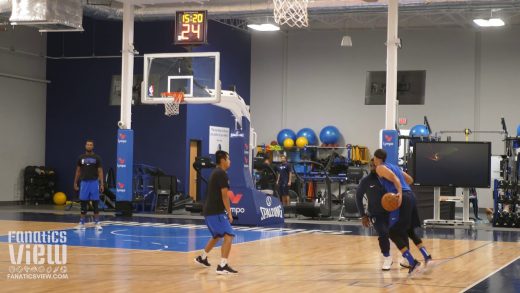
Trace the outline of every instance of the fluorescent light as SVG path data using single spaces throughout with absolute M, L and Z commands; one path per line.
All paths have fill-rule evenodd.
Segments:
M 489 22 L 490 26 L 494 26 L 496 27 L 500 26 L 504 26 L 505 24 L 503 20 L 499 18 L 492 18 L 488 20 L 490 21 Z
M 279 31 L 280 29 L 279 27 L 273 24 L 268 23 L 264 23 L 262 24 L 248 24 L 247 26 L 252 29 L 254 30 L 261 31 Z
M 342 47 L 352 47 L 352 40 L 350 36 L 346 35 L 342 37 L 341 44 Z
M 503 20 L 499 18 L 493 18 L 489 19 L 475 19 L 473 20 L 476 25 L 483 27 L 495 27 L 504 26 L 505 24 Z
M 474 19 L 473 22 L 479 26 L 484 27 L 489 27 L 489 21 L 484 19 Z

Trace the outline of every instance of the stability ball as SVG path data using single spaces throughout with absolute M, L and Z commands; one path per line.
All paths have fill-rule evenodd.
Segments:
M 286 138 L 283 143 L 283 146 L 286 148 L 292 148 L 294 145 L 294 140 L 290 138 Z
M 60 192 L 56 192 L 53 197 L 53 202 L 57 205 L 63 205 L 67 202 L 67 198 L 65 194 L 66 193 Z
M 306 137 L 302 136 L 300 137 L 298 137 L 296 141 L 296 146 L 299 148 L 303 148 L 307 146 L 308 145 L 308 141 Z
M 323 144 L 335 144 L 338 142 L 340 134 L 339 130 L 334 126 L 328 125 L 330 126 L 325 126 L 320 132 L 320 139 Z
M 520 137 L 520 123 L 517 128 L 517 136 Z
M 428 129 L 427 126 L 420 124 L 413 126 L 410 131 L 410 136 L 415 137 L 426 137 L 430 134 Z
M 289 138 L 294 141 L 295 139 L 296 141 L 296 136 L 295 132 L 290 129 L 283 129 L 278 133 L 277 137 L 277 141 L 279 145 L 283 145 L 285 140 L 288 138 Z
M 316 145 L 317 143 L 317 138 L 316 134 L 312 129 L 308 128 L 303 128 L 297 132 L 296 137 L 300 138 L 301 137 L 305 137 L 307 140 L 309 145 Z

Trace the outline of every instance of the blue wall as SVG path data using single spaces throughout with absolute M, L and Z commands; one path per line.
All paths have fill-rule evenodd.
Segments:
M 57 189 L 72 195 L 72 186 L 76 157 L 84 152 L 84 141 L 88 138 L 95 139 L 95 150 L 104 160 L 105 171 L 108 167 L 115 167 L 116 155 L 116 134 L 120 108 L 116 106 L 109 106 L 109 98 L 112 75 L 121 75 L 121 58 L 103 59 L 49 60 L 47 64 L 47 77 L 51 82 L 47 89 L 46 165 L 56 169 L 58 176 Z M 207 131 L 210 121 L 199 121 L 197 117 L 212 117 L 212 119 L 229 119 L 230 114 L 213 106 L 182 106 L 179 116 L 168 118 L 163 115 L 164 110 L 162 106 L 135 106 L 132 110 L 132 127 L 135 131 L 134 162 L 158 166 L 168 173 L 176 175 L 185 185 L 185 190 L 188 190 L 188 157 L 189 141 L 190 137 L 207 141 Z M 115 21 L 103 21 L 84 18 L 85 33 L 54 33 L 48 35 L 48 56 L 60 56 L 120 55 L 122 39 L 122 23 Z M 197 47 L 197 51 L 219 50 L 222 54 L 221 71 L 223 85 L 236 84 L 242 96 L 249 101 L 250 65 L 250 35 L 213 22 L 209 23 L 209 46 Z M 159 22 L 135 22 L 135 46 L 139 53 L 184 52 L 185 48 L 173 46 L 172 41 L 172 21 L 161 21 Z M 135 74 L 142 74 L 143 59 L 138 57 L 134 59 Z M 206 134 L 197 134 L 206 128 Z M 200 112 L 197 107 L 204 107 Z
M 194 51 L 202 52 L 207 51 L 219 51 L 221 60 L 221 75 L 222 89 L 227 90 L 231 85 L 235 85 L 237 89 L 237 93 L 246 101 L 246 105 L 250 103 L 250 76 L 251 44 L 250 35 L 242 32 L 234 31 L 226 33 L 222 26 L 218 26 L 214 25 L 209 27 L 208 33 L 209 39 L 209 44 L 194 49 Z M 209 153 L 209 126 L 227 127 L 233 132 L 235 125 L 235 121 L 230 111 L 211 105 L 187 105 L 187 137 L 186 146 L 189 151 L 189 140 L 200 140 L 202 147 L 201 152 L 203 156 L 214 155 Z M 204 198 L 206 190 L 204 184 L 201 184 L 201 197 Z M 189 178 L 189 159 L 186 163 L 186 173 L 185 178 Z M 202 175 L 208 178 L 209 172 L 204 170 Z M 188 188 L 188 182 L 185 187 Z

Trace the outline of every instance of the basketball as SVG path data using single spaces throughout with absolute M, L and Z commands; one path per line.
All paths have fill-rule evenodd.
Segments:
M 54 204 L 59 205 L 64 205 L 66 203 L 67 199 L 66 195 L 62 192 L 56 192 L 53 197 L 53 200 Z
M 382 206 L 385 210 L 390 212 L 395 210 L 399 208 L 398 197 L 396 194 L 392 193 L 387 193 L 382 197 L 381 202 Z

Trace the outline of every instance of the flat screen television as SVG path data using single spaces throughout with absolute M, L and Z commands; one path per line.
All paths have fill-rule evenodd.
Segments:
M 491 180 L 491 142 L 417 142 L 413 151 L 413 170 L 414 184 L 422 186 L 439 186 L 489 188 Z

